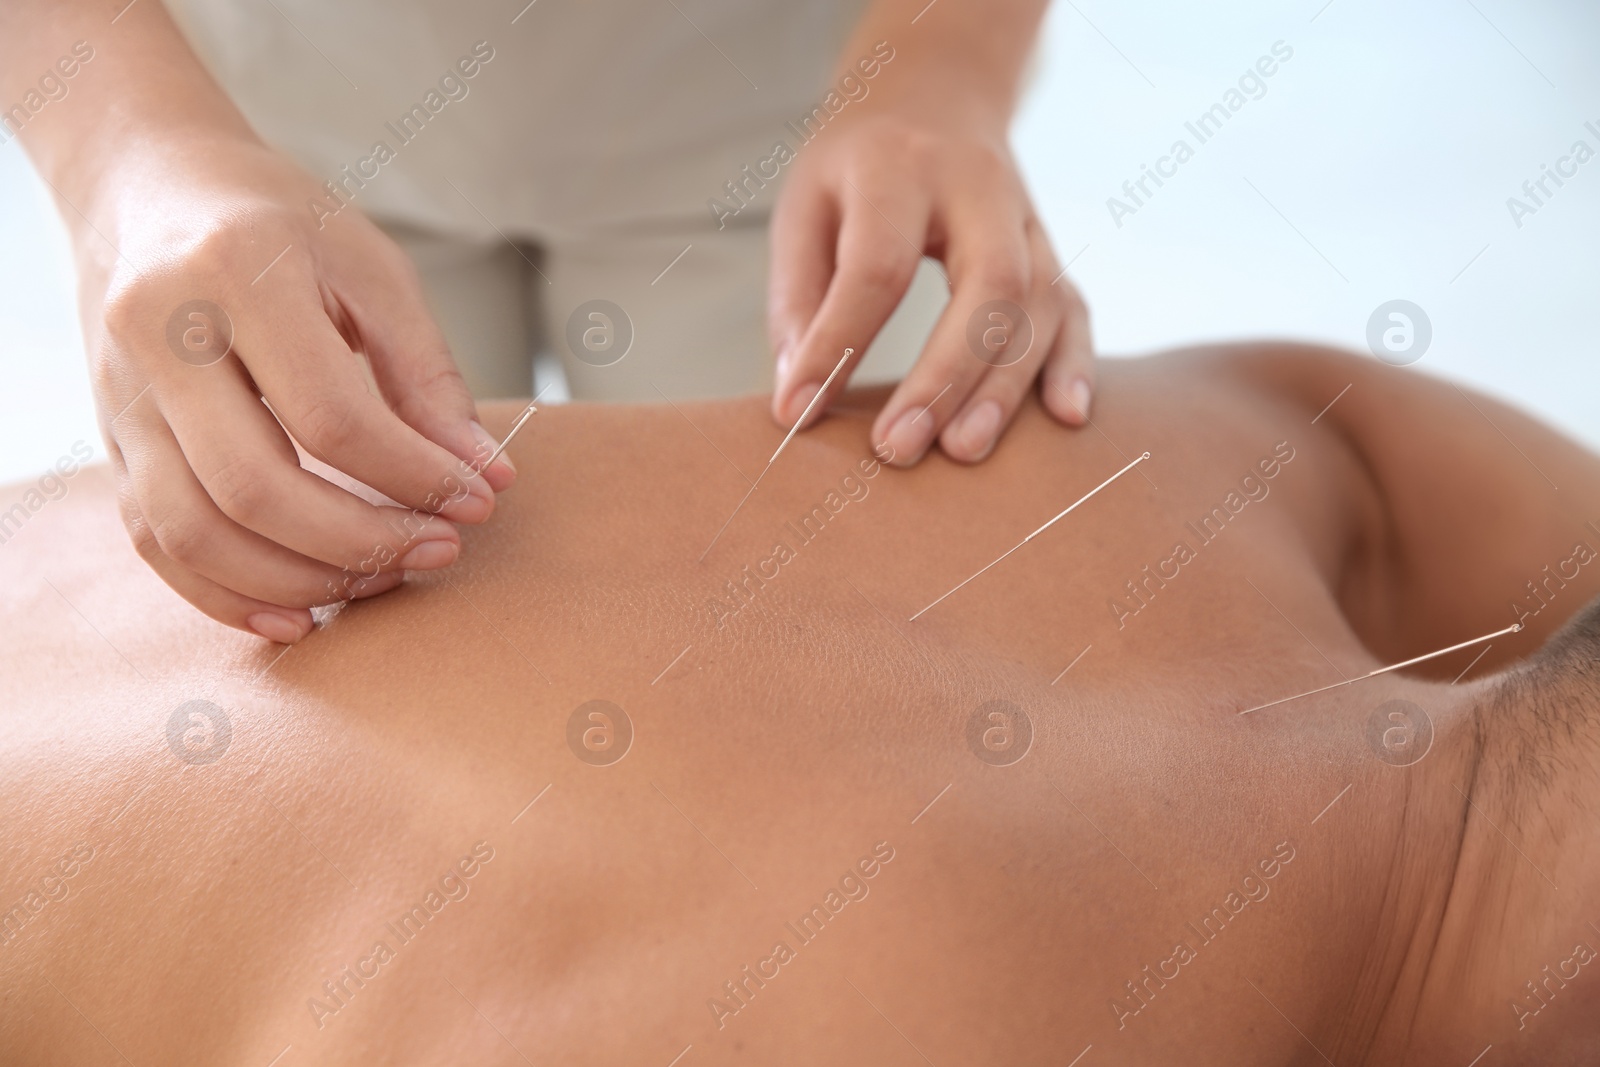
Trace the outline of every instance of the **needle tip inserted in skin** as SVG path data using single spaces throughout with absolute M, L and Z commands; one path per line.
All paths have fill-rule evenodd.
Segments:
M 769 470 L 827 393 L 830 386 L 854 353 L 854 348 L 846 348 L 841 359 L 788 432 L 750 488 L 699 558 L 698 562 L 704 562 L 706 557 L 758 486 Z
M 912 622 L 1011 555 L 1034 538 L 1098 493 L 1140 463 L 1149 459 L 1151 454 L 1146 451 L 1075 502 L 1028 535 L 1015 546 L 973 575 L 909 618 Z
M 827 393 L 830 386 L 852 356 L 855 349 L 846 347 L 841 359 L 803 411 L 768 462 L 768 468 L 776 460 L 792 438 L 806 423 L 813 411 Z

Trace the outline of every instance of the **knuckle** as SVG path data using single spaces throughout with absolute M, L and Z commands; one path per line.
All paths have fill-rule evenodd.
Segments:
M 1023 304 L 1027 295 L 1027 273 L 1022 263 L 1015 257 L 1001 253 L 989 253 L 982 256 L 976 266 L 975 272 L 982 290 L 985 294 Z
M 210 226 L 194 238 L 185 251 L 184 262 L 188 268 L 208 274 L 227 275 L 240 265 L 241 255 L 241 238 L 230 225 Z
M 125 520 L 125 525 L 134 548 L 139 557 L 148 565 L 155 565 L 164 555 L 156 535 L 149 523 L 140 516 L 127 516 Z
M 963 144 L 962 165 L 967 174 L 973 179 L 984 184 L 1004 184 L 1010 180 L 1013 167 L 1008 155 L 999 147 L 985 142 Z
M 207 489 L 212 499 L 223 513 L 246 528 L 255 526 L 270 506 L 272 489 L 267 470 L 259 461 L 240 458 L 223 465 L 208 480 Z
M 441 341 L 437 356 L 431 357 L 435 368 L 417 380 L 414 387 L 392 400 L 393 412 L 408 426 L 422 425 L 425 420 L 441 411 L 459 407 L 466 411 L 470 393 L 464 378 L 456 366 L 447 344 Z
M 858 284 L 875 293 L 889 293 L 898 292 L 909 284 L 915 269 L 915 263 L 895 254 L 893 250 L 880 247 L 858 257 L 855 271 Z
M 88 369 L 92 392 L 99 398 L 109 398 L 116 395 L 126 376 L 121 372 L 122 360 L 122 351 L 116 343 L 107 337 L 94 347 L 88 358 Z
M 413 258 L 397 243 L 381 230 L 376 230 L 374 253 L 391 276 L 398 291 L 421 301 L 424 289 L 424 279 Z
M 1068 322 L 1088 326 L 1090 319 L 1090 308 L 1079 292 L 1074 288 L 1067 291 L 1065 302 L 1065 317 Z
M 101 318 L 108 338 L 125 341 L 162 327 L 163 321 L 158 298 L 153 291 L 153 285 L 139 276 L 118 285 L 107 294 L 103 305 Z
M 1015 182 L 1015 166 L 1007 152 L 995 147 L 987 147 L 976 153 L 976 162 L 984 179 L 998 186 L 1012 186 Z
M 306 444 L 329 455 L 345 452 L 361 440 L 364 421 L 357 406 L 343 398 L 324 395 L 319 395 L 303 406 L 297 428 L 307 436 Z
M 178 563 L 192 568 L 203 560 L 208 552 L 210 544 L 210 533 L 195 514 L 178 512 L 159 517 L 151 525 L 151 533 L 156 543 L 167 557 Z
M 1087 305 L 1077 287 L 1067 278 L 1063 277 L 1055 287 L 1059 293 L 1059 299 L 1064 309 L 1069 316 L 1080 316 L 1087 312 Z
M 1061 329 L 1066 331 L 1087 330 L 1090 323 L 1090 308 L 1078 290 L 1063 279 L 1060 285 L 1053 287 L 1060 291 L 1054 294 L 1055 306 L 1059 309 Z
M 904 160 L 910 169 L 918 173 L 933 173 L 930 169 L 940 160 L 944 143 L 943 138 L 929 131 L 917 127 L 904 126 L 898 127 L 888 134 L 889 146 L 894 155 Z
M 1046 249 L 1044 254 L 1035 256 L 1033 261 L 1038 285 L 1049 294 L 1069 314 L 1078 314 L 1085 306 L 1081 292 L 1064 266 Z

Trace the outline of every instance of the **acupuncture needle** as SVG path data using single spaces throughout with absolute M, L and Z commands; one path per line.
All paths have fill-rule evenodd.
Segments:
M 914 621 L 922 615 L 1010 556 L 1036 537 L 1115 481 L 1138 464 L 1150 458 L 1150 452 L 1145 451 L 1138 457 L 1025 537 L 1016 545 L 974 574 L 910 617 L 908 621 Z
M 474 468 L 474 473 L 480 472 L 492 464 L 505 450 L 532 414 L 538 410 L 536 406 L 537 402 L 550 387 L 548 384 L 544 389 L 540 391 L 518 417 L 504 438 L 488 458 L 479 466 Z
M 1360 676 L 1240 711 L 1240 715 L 1249 714 L 1308 696 L 1325 692 L 1419 663 L 1505 635 L 1520 632 L 1525 627 L 1519 622 L 1500 630 L 1394 664 L 1376 669 Z
M 817 405 L 827 393 L 831 384 L 847 363 L 854 352 L 854 348 L 846 348 L 842 358 L 825 380 L 822 386 L 813 397 L 773 454 L 763 470 L 700 557 L 698 562 L 703 562 L 706 557 L 758 486 L 764 477 L 798 431 L 806 422 Z

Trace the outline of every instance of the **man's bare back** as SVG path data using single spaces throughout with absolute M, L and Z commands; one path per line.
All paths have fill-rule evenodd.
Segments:
M 461 566 L 335 613 L 315 636 L 286 651 L 219 629 L 171 596 L 124 545 L 102 471 L 88 473 L 0 550 L 9 613 L 0 732 L 3 870 L 0 945 L 0 1061 L 22 1064 L 159 1063 L 937 1063 L 1466 1063 L 1487 1044 L 1560 1063 L 1600 995 L 1574 944 L 1600 944 L 1578 905 L 1596 873 L 1555 809 L 1595 797 L 1591 757 L 1564 757 L 1543 821 L 1516 818 L 1525 796 L 1501 788 L 1490 673 L 1533 650 L 1600 588 L 1600 568 L 1573 562 L 1575 541 L 1600 547 L 1600 463 L 1525 418 L 1422 378 L 1329 354 L 1259 349 L 1107 364 L 1094 429 L 1069 435 L 1030 409 L 980 471 L 934 459 L 907 473 L 880 466 L 865 442 L 871 404 L 797 437 L 735 512 L 779 441 L 760 402 L 541 410 L 511 449 L 525 475 L 489 527 L 467 533 Z M 1546 565 L 1578 567 L 1451 686 L 1483 646 L 1242 716 L 1248 710 L 1508 626 L 1507 600 Z M 1526 976 L 1577 965 L 1561 992 L 1508 1011 Z M 1147 451 L 1143 460 L 1018 549 L 1025 537 Z

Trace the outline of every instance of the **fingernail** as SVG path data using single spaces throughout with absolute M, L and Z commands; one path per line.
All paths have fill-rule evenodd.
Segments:
M 439 540 L 430 540 L 418 544 L 399 559 L 399 567 L 405 570 L 429 570 L 442 568 L 454 562 L 459 553 L 459 545 L 453 541 Z
M 788 379 L 790 357 L 792 346 L 786 338 L 779 346 L 776 352 L 775 367 L 775 388 L 782 390 Z
M 974 460 L 984 458 L 994 446 L 1001 423 L 1002 410 L 995 400 L 985 400 L 963 415 L 954 428 L 953 435 L 959 452 L 963 458 Z
M 931 444 L 934 426 L 933 417 L 919 418 L 921 411 L 906 411 L 894 424 L 886 437 L 886 443 L 892 451 L 892 458 L 889 462 L 898 467 L 909 467 L 918 462 Z
M 373 597 L 389 591 L 402 583 L 404 576 L 404 571 L 396 569 L 379 574 L 371 578 L 361 579 L 349 587 L 349 599 L 354 600 Z
M 394 546 L 393 552 L 409 552 L 424 543 L 443 542 L 454 544 L 458 541 L 455 526 L 445 518 L 422 511 L 414 511 L 405 523 L 406 535 L 402 542 Z M 372 561 L 370 558 L 361 562 L 355 569 L 364 571 Z M 395 557 L 387 554 L 378 562 L 385 565 Z M 413 521 L 421 523 L 412 528 Z
M 494 509 L 495 495 L 493 490 L 482 476 L 464 471 L 457 471 L 462 485 L 449 497 L 446 505 L 437 512 L 442 517 L 454 522 L 473 524 L 485 522 Z
M 274 612 L 259 612 L 249 616 L 245 621 L 248 627 L 262 637 L 270 641 L 287 645 L 296 643 L 305 635 L 299 622 L 284 615 Z
M 469 423 L 469 429 L 474 439 L 472 465 L 476 466 L 486 460 L 494 451 L 498 443 L 478 421 L 472 419 Z
M 820 383 L 808 383 L 797 388 L 790 398 L 786 419 L 791 425 L 797 422 L 820 391 Z
M 1088 418 L 1091 396 L 1091 389 L 1086 379 L 1079 377 L 1073 380 L 1069 385 L 1066 392 L 1070 403 L 1084 419 Z
M 473 466 L 482 464 L 499 448 L 499 443 L 481 424 L 474 420 L 470 424 L 475 442 Z M 495 466 L 503 464 L 515 475 L 516 469 L 508 454 L 504 453 L 495 460 Z

